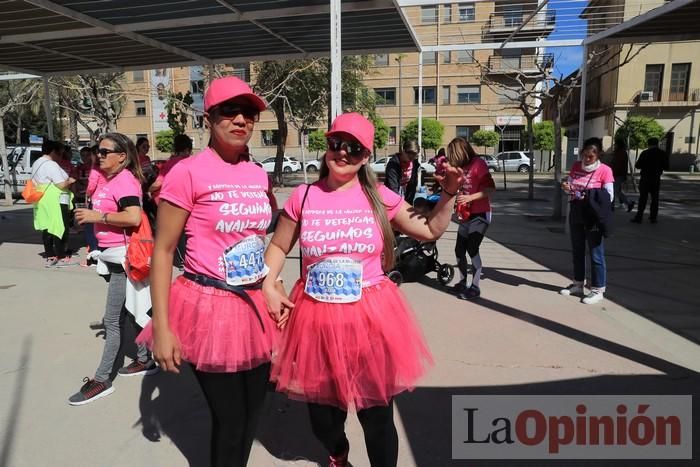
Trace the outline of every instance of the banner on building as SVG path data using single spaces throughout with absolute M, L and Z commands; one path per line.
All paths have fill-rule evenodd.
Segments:
M 167 111 L 166 107 L 168 94 L 170 90 L 170 83 L 169 70 L 166 68 L 157 68 L 151 72 L 152 115 L 154 132 L 157 132 L 169 129 L 167 118 Z

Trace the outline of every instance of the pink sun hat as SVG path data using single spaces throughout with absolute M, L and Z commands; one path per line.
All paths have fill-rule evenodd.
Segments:
M 238 97 L 244 97 L 248 99 L 252 105 L 262 112 L 267 108 L 267 104 L 262 98 L 255 94 L 251 88 L 243 81 L 237 77 L 229 76 L 227 77 L 219 78 L 212 81 L 205 93 L 204 100 L 204 110 L 208 112 L 210 108 L 229 100 Z
M 375 129 L 373 124 L 366 118 L 360 114 L 355 112 L 351 113 L 345 113 L 337 116 L 333 122 L 329 131 L 325 133 L 326 138 L 341 133 L 345 133 L 354 137 L 364 148 L 372 150 L 374 143 L 374 139 Z

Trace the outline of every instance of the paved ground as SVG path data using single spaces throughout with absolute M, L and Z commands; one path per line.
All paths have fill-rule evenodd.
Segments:
M 432 275 L 421 282 L 401 286 L 414 306 L 435 357 L 436 366 L 414 392 L 398 397 L 396 415 L 400 438 L 400 467 L 536 465 L 697 465 L 697 461 L 571 462 L 451 461 L 451 395 L 461 394 L 697 394 L 700 381 L 700 294 L 696 285 L 700 266 L 700 178 L 672 177 L 665 181 L 660 224 L 629 225 L 628 214 L 616 211 L 618 230 L 606 243 L 609 275 L 609 298 L 597 306 L 584 306 L 573 298 L 559 296 L 555 291 L 569 283 L 570 247 L 561 222 L 550 220 L 549 182 L 539 179 L 535 201 L 526 201 L 523 180 L 511 176 L 508 189 L 496 194 L 494 222 L 482 249 L 486 269 L 481 300 L 470 304 L 455 299 L 439 286 Z M 114 395 L 83 407 L 69 407 L 65 399 L 80 387 L 82 377 L 93 373 L 104 342 L 87 324 L 101 317 L 106 290 L 104 282 L 89 269 L 46 270 L 42 266 L 40 236 L 31 229 L 31 211 L 23 205 L 0 209 L 0 437 L 0 466 L 205 466 L 208 462 L 207 444 L 209 421 L 204 402 L 191 374 L 116 379 Z M 304 407 L 271 392 L 250 465 L 255 466 L 324 466 L 324 453 L 311 435 Z M 348 422 L 353 466 L 368 466 L 361 431 L 354 416 Z M 441 261 L 451 262 L 456 226 L 452 225 L 439 244 Z M 695 447 L 699 446 L 698 409 L 694 409 Z M 294 261 L 284 272 L 290 282 L 295 277 Z M 278 195 L 284 200 L 290 189 L 280 189 Z

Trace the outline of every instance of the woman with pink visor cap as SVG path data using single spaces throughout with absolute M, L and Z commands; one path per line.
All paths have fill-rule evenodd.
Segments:
M 146 342 L 152 347 L 155 359 L 163 370 L 178 373 L 182 361 L 190 362 L 212 414 L 211 466 L 245 466 L 249 456 L 269 377 L 271 352 L 277 333 L 276 317 L 268 313 L 261 290 L 261 282 L 269 270 L 263 261 L 265 232 L 271 222 L 270 189 L 267 173 L 249 160 L 247 148 L 255 123 L 267 105 L 242 81 L 234 76 L 213 80 L 206 91 L 204 99 L 205 120 L 211 134 L 209 146 L 201 152 L 176 164 L 163 181 L 157 219 L 157 233 L 152 260 L 151 283 L 153 314 L 151 324 L 139 335 L 138 342 Z M 173 255 L 184 228 L 187 238 L 184 274 L 171 283 Z
M 406 299 L 384 273 L 393 267 L 394 229 L 420 240 L 436 240 L 448 226 L 462 176 L 461 168 L 448 167 L 439 179 L 444 188 L 439 202 L 428 218 L 419 214 L 397 194 L 378 183 L 368 163 L 375 131 L 371 122 L 357 112 L 337 116 L 327 134 L 328 149 L 323 159 L 319 182 L 298 187 L 286 203 L 265 257 L 270 271 L 262 286 L 270 313 L 281 316 L 280 323 L 286 326 L 279 352 L 274 358 L 271 378 L 289 397 L 307 402 L 313 431 L 328 451 L 332 466 L 347 466 L 349 446 L 344 429 L 348 409 L 355 408 L 364 431 L 368 455 L 372 466 L 397 466 L 398 438 L 393 419 L 393 397 L 414 385 L 433 360 Z M 282 268 L 286 256 L 298 238 L 301 250 L 302 274 L 288 299 L 275 288 L 275 279 Z

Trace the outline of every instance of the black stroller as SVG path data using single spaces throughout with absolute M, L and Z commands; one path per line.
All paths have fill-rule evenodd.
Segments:
M 455 272 L 453 266 L 449 264 L 443 264 L 438 261 L 438 250 L 435 242 L 421 242 L 412 238 L 403 236 L 397 237 L 397 244 L 395 248 L 396 264 L 395 268 L 387 274 L 390 279 L 398 285 L 404 282 L 414 282 L 418 280 L 423 276 L 431 272 L 436 272 L 438 281 L 443 285 L 450 283 L 454 277 Z

